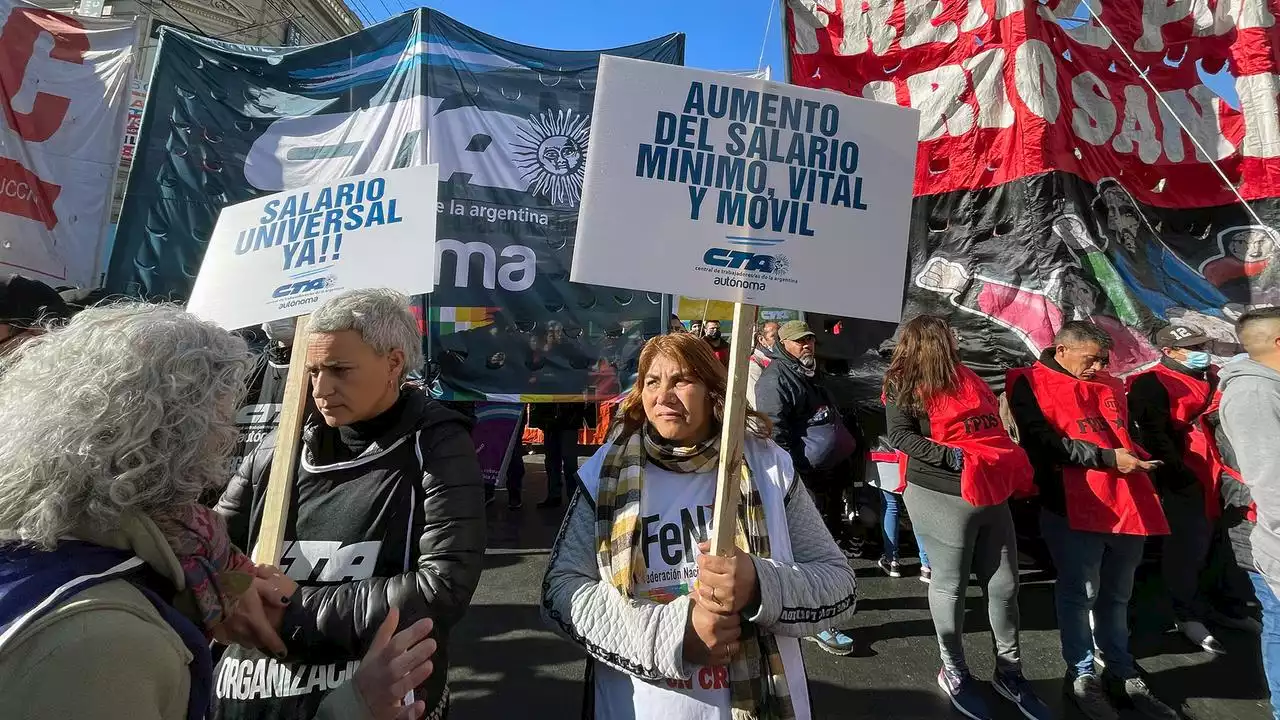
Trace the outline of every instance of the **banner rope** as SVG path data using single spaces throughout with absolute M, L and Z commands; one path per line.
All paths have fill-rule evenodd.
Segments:
M 763 71 L 764 66 L 764 57 L 771 26 L 775 6 L 777 3 L 773 0 L 766 0 L 769 6 L 769 10 L 764 29 L 758 60 L 757 68 L 757 72 Z
M 1092 18 L 1106 33 L 1132 67 L 1151 90 L 1157 99 L 1172 116 L 1187 136 L 1215 170 L 1226 186 L 1236 197 L 1257 225 L 1264 227 L 1270 227 L 1267 223 L 1263 222 L 1256 212 L 1241 194 L 1222 169 L 1220 165 L 1208 151 L 1158 90 L 1143 69 L 1139 67 L 1127 50 L 1088 2 L 1082 3 Z

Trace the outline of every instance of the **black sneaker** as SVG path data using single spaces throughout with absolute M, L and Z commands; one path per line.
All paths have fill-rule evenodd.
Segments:
M 992 685 L 997 694 L 1014 704 L 1022 715 L 1030 720 L 1051 720 L 1053 714 L 1041 699 L 1035 694 L 1034 690 L 1021 671 L 1001 672 L 997 671 L 992 681 Z
M 990 720 L 991 716 L 986 701 L 978 688 L 978 683 L 969 673 L 955 672 L 942 669 L 938 675 L 937 681 L 939 686 L 947 695 L 953 706 L 963 715 L 974 720 Z
M 509 498 L 507 506 L 509 510 L 517 510 L 523 508 L 523 502 L 519 496 Z
M 560 497 L 550 497 L 540 502 L 535 506 L 540 509 L 549 509 L 561 507 L 562 501 Z
M 1108 692 L 1114 700 L 1118 701 L 1122 705 L 1126 705 L 1145 717 L 1157 720 L 1179 720 L 1179 713 L 1155 697 L 1145 682 L 1139 676 L 1122 680 L 1108 676 L 1104 676 Z
M 902 578 L 901 566 L 898 561 L 890 559 L 882 556 L 878 562 L 879 567 L 888 577 L 895 578 Z

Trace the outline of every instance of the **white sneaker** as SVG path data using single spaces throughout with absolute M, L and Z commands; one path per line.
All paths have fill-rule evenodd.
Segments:
M 1219 641 L 1213 636 L 1202 622 L 1198 621 L 1178 622 L 1178 629 L 1193 643 L 1207 652 L 1217 655 L 1225 655 L 1226 651 Z

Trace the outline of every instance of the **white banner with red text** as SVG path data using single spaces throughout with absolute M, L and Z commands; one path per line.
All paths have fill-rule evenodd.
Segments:
M 56 285 L 96 286 L 117 166 L 136 38 L 133 20 L 83 18 L 64 15 L 15 0 L 0 1 L 0 270 L 21 274 Z

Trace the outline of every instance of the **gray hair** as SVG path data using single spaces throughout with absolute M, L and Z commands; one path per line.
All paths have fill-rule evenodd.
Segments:
M 332 296 L 312 313 L 308 330 L 312 333 L 334 333 L 353 330 L 359 333 L 363 341 L 381 356 L 395 350 L 401 350 L 406 357 L 400 380 L 404 379 L 410 371 L 421 369 L 424 361 L 418 321 L 408 309 L 410 301 L 407 296 L 389 289 L 366 289 L 349 291 Z
M 64 327 L 32 340 L 4 361 L 0 385 L 0 523 L 4 536 L 48 548 L 81 525 L 111 531 L 125 510 L 140 512 L 162 524 L 178 509 L 197 501 L 206 490 L 226 484 L 229 459 L 237 437 L 233 416 L 245 390 L 244 379 L 253 363 L 243 340 L 174 306 L 125 303 L 84 310 Z

